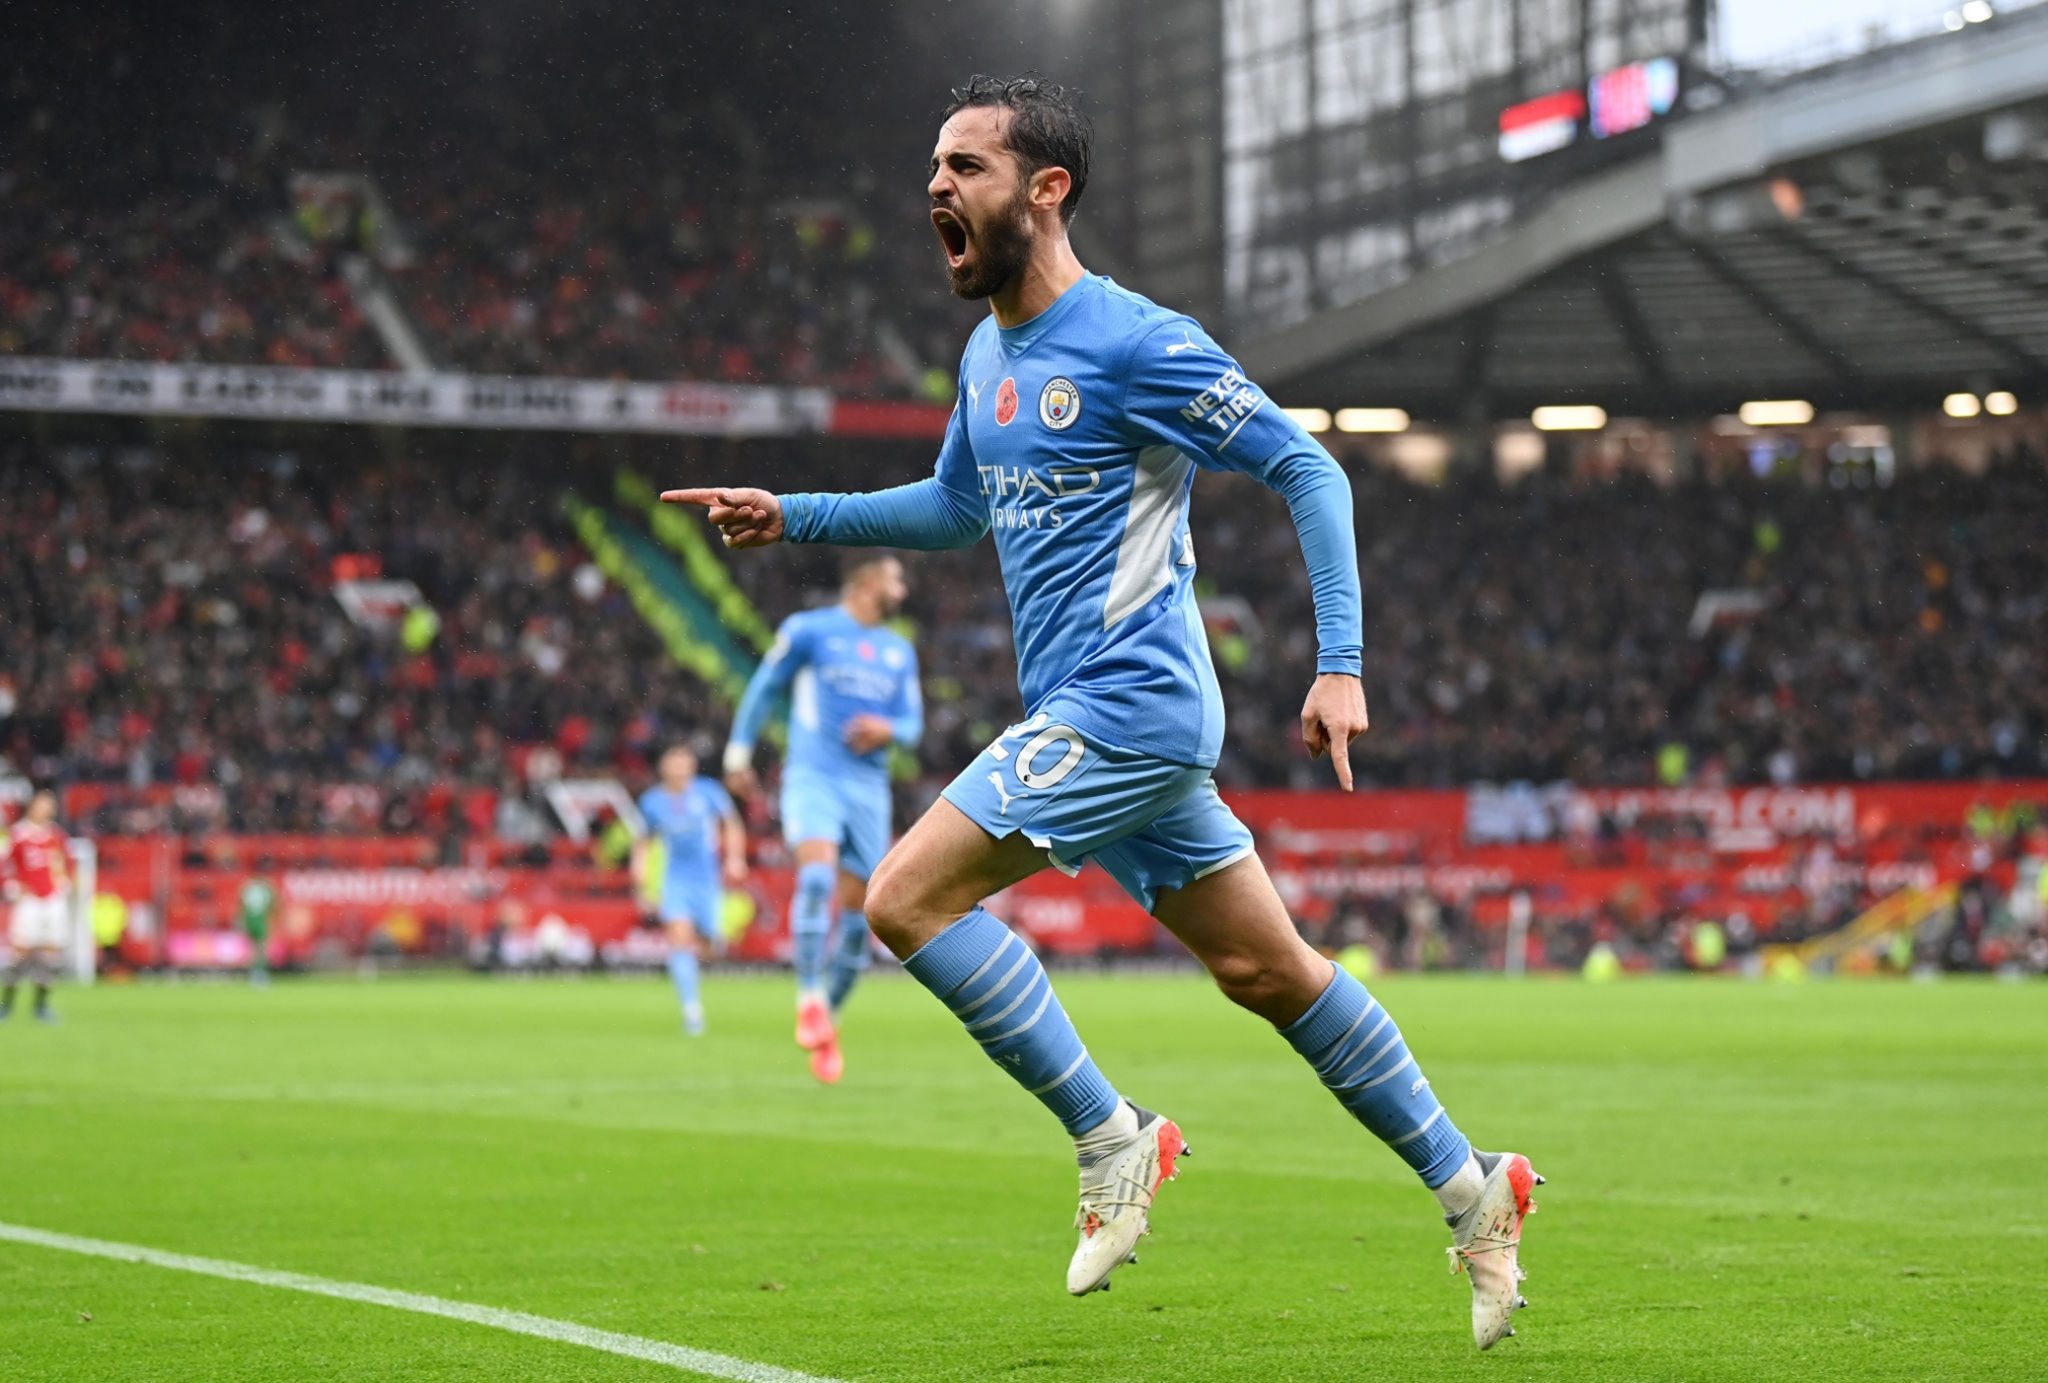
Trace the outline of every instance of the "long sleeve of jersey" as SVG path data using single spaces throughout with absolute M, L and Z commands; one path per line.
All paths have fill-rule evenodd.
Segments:
M 776 639 L 750 680 L 735 713 L 729 744 L 731 752 L 750 753 L 776 704 L 785 696 L 795 675 L 805 661 L 804 639 L 797 619 L 793 616 L 778 627 Z
M 960 413 L 957 408 L 947 427 L 934 475 L 911 484 L 860 494 L 801 493 L 782 496 L 786 542 L 895 547 L 917 550 L 937 550 L 970 546 L 987 534 L 990 520 Z
M 894 743 L 913 751 L 923 735 L 924 714 L 917 662 L 913 651 L 907 674 L 903 679 L 891 720 Z
M 1126 414 L 1146 439 L 1175 448 L 1205 469 L 1238 471 L 1252 476 L 1284 497 L 1297 530 L 1313 593 L 1318 639 L 1318 673 L 1362 674 L 1362 612 L 1350 484 L 1337 462 L 1245 376 L 1239 366 L 1190 319 L 1181 316 L 1136 340 L 1127 378 Z

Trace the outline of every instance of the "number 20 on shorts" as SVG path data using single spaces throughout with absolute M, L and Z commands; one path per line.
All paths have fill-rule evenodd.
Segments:
M 1042 714 L 1009 729 L 988 747 L 988 754 L 1000 763 L 1011 759 L 1011 754 L 1004 741 L 1031 736 L 1017 751 L 1011 768 L 1023 789 L 1042 790 L 1054 787 L 1066 779 L 1079 764 L 1086 750 L 1078 730 L 1066 725 L 1046 725 L 1046 717 Z M 987 775 L 1002 799 L 1005 811 L 1013 794 L 1006 790 L 1001 771 L 997 770 Z M 1051 757 L 1055 746 L 1062 746 L 1055 758 Z

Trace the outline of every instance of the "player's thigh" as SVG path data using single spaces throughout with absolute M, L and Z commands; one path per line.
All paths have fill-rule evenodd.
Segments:
M 942 796 L 889 851 L 868 883 L 865 901 L 868 919 L 879 937 L 900 957 L 906 956 L 990 896 L 1045 868 L 1047 853 L 1017 833 L 996 837 Z

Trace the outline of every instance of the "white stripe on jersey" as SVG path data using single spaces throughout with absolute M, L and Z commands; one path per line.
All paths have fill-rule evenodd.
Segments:
M 1103 623 L 1105 630 L 1138 610 L 1173 579 L 1170 561 L 1173 535 L 1182 515 L 1184 486 L 1193 462 L 1173 447 L 1155 446 L 1141 450 L 1137 455 L 1126 523 L 1105 604 Z

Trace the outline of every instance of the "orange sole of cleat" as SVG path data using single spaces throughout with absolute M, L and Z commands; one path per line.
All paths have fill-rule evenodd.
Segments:
M 1537 1208 L 1531 1197 L 1535 1185 L 1542 1184 L 1544 1179 L 1538 1176 L 1527 1158 L 1518 1154 L 1511 1159 L 1508 1170 L 1508 1180 L 1514 1196 L 1518 1213 L 1525 1216 L 1531 1213 Z
M 810 1068 L 813 1075 L 820 1083 L 828 1085 L 836 1084 L 843 1077 L 844 1067 L 843 1054 L 835 1041 L 812 1050 L 810 1054 Z
M 1171 1121 L 1166 1121 L 1160 1128 L 1157 1137 L 1159 1157 L 1159 1173 L 1151 1188 L 1154 1195 L 1165 1181 L 1178 1179 L 1178 1159 L 1187 1152 L 1187 1145 L 1177 1125 Z

